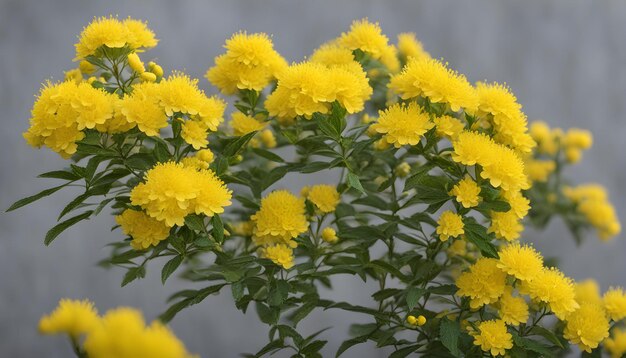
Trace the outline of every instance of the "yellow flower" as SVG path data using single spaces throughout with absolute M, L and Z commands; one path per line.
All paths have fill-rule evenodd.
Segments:
M 167 163 L 160 163 L 145 173 L 145 182 L 139 184 L 131 192 L 131 203 L 142 207 L 148 215 L 160 221 L 171 227 L 175 225 L 182 226 L 184 222 L 184 217 L 192 213 L 212 216 L 216 213 L 223 213 L 224 207 L 231 204 L 231 192 L 212 170 L 197 170 L 172 161 Z
M 505 272 L 523 281 L 530 281 L 543 272 L 543 257 L 534 248 L 528 245 L 521 245 L 518 243 L 512 243 L 501 248 L 499 254 L 499 259 L 497 266 Z
M 565 157 L 567 162 L 573 164 L 577 163 L 581 160 L 582 156 L 582 152 L 580 149 L 576 148 L 566 148 L 565 151 Z
M 208 70 L 205 77 L 225 94 L 233 94 L 240 90 L 246 89 L 260 91 L 276 78 L 287 68 L 288 64 L 274 49 L 270 37 L 263 33 L 248 34 L 243 31 L 234 35 L 225 43 L 226 53 L 215 58 L 215 66 Z
M 608 240 L 621 232 L 621 225 L 617 216 L 614 208 L 608 200 L 608 195 L 605 189 L 601 185 L 595 184 L 587 184 L 574 187 L 566 187 L 562 190 L 564 195 L 578 205 L 577 210 L 584 215 L 591 225 L 596 228 L 601 239 Z
M 435 117 L 433 121 L 436 127 L 436 133 L 438 136 L 447 138 L 451 140 L 455 140 L 458 136 L 465 128 L 465 124 L 459 120 L 447 115 L 439 117 Z
M 463 108 L 472 111 L 476 108 L 478 103 L 474 88 L 471 85 L 463 75 L 447 68 L 445 64 L 435 59 L 423 58 L 414 58 L 408 62 L 402 72 L 392 77 L 389 85 L 391 89 L 398 93 L 402 99 L 408 99 L 420 96 L 424 97 L 428 97 L 431 102 L 436 103 L 444 103 L 449 105 L 452 111 L 456 112 Z
M 591 132 L 581 129 L 575 128 L 571 128 L 566 132 L 563 140 L 563 144 L 567 147 L 579 149 L 584 150 L 591 148 L 593 142 L 593 138 Z
M 116 221 L 121 227 L 124 233 L 132 237 L 131 245 L 134 249 L 139 250 L 145 249 L 151 246 L 155 246 L 161 241 L 166 239 L 169 235 L 170 228 L 162 222 L 155 219 L 149 216 L 142 211 L 138 211 L 130 209 L 126 209 L 122 214 L 115 217 Z
M 333 212 L 340 201 L 340 196 L 335 187 L 331 185 L 319 184 L 320 185 L 315 185 L 308 188 L 307 199 L 311 202 L 323 213 L 328 213 Z
M 271 193 L 262 199 L 260 209 L 251 218 L 255 225 L 253 241 L 258 245 L 264 245 L 282 243 L 292 247 L 297 245 L 292 239 L 305 232 L 308 228 L 309 224 L 306 219 L 304 199 L 297 197 L 285 190 L 278 190 Z
M 261 131 L 260 136 L 261 141 L 265 146 L 267 148 L 272 148 L 276 147 L 277 144 L 276 139 L 273 132 L 269 129 L 264 129 L 266 130 Z
M 162 78 L 164 73 L 163 68 L 159 65 L 156 63 L 152 61 L 151 60 L 148 64 L 149 71 L 153 73 L 158 78 Z
M 448 247 L 447 251 L 449 255 L 460 256 L 464 256 L 467 252 L 467 244 L 465 240 L 456 240 L 452 242 L 452 244 Z
M 604 294 L 603 299 L 604 307 L 610 318 L 615 321 L 620 321 L 626 317 L 626 293 L 623 288 L 619 287 L 612 287 Z
M 338 41 L 340 45 L 350 50 L 354 50 L 358 49 L 368 54 L 375 59 L 379 59 L 383 56 L 384 52 L 388 46 L 388 38 L 384 35 L 378 23 L 372 23 L 365 19 L 353 21 L 350 31 L 342 34 Z
M 347 48 L 340 46 L 335 43 L 326 43 L 321 46 L 317 49 L 314 52 L 310 57 L 311 62 L 319 63 L 327 66 L 348 65 L 355 63 L 353 54 L 351 50 Z
M 142 314 L 136 309 L 122 307 L 110 310 L 102 317 L 101 324 L 94 328 L 85 339 L 84 348 L 89 358 L 108 358 L 112 357 L 121 358 L 151 357 L 158 358 L 190 358 L 191 356 L 187 353 L 183 343 L 165 326 L 157 321 L 146 327 Z
M 590 353 L 593 349 L 597 348 L 602 341 L 609 336 L 609 321 L 604 311 L 601 307 L 591 304 L 583 304 L 576 310 L 567 316 L 565 328 L 563 332 L 563 337 L 567 339 L 572 343 L 578 345 L 580 349 Z
M 329 227 L 327 227 L 322 230 L 322 239 L 326 242 L 332 244 L 336 243 L 339 239 L 336 234 L 336 232 L 333 228 Z
M 210 165 L 206 162 L 201 160 L 196 156 L 192 156 L 188 157 L 185 157 L 181 159 L 180 163 L 181 163 L 186 167 L 202 170 L 208 169 Z
M 267 123 L 261 122 L 254 118 L 246 115 L 240 112 L 235 112 L 232 114 L 232 118 L 229 124 L 233 129 L 234 135 L 238 136 L 242 136 L 246 134 L 250 133 L 254 131 L 260 131 L 266 127 Z
M 504 294 L 500 298 L 498 302 L 498 312 L 500 317 L 505 323 L 517 326 L 528 321 L 529 314 L 529 307 L 525 300 L 522 297 L 512 296 L 512 290 L 509 286 Z
M 411 315 L 409 315 L 408 317 L 407 315 L 406 321 L 409 325 L 416 326 L 417 324 L 417 318 L 415 316 Z
M 206 125 L 202 122 L 194 120 L 185 120 L 182 125 L 181 137 L 185 140 L 185 142 L 191 145 L 194 149 L 198 150 L 204 148 L 208 145 L 207 133 L 207 129 Z
M 457 237 L 460 235 L 464 234 L 464 225 L 461 216 L 451 211 L 444 211 L 441 215 L 437 221 L 438 225 L 435 232 L 439 235 L 439 239 L 445 242 L 451 237 Z
M 430 58 L 430 54 L 424 50 L 422 43 L 417 39 L 415 33 L 400 33 L 397 37 L 397 46 L 399 54 L 401 55 L 405 62 L 412 58 Z
M 168 123 L 168 119 L 163 109 L 158 103 L 157 92 L 160 92 L 160 84 L 150 83 L 142 83 L 133 85 L 133 91 L 131 95 L 125 95 L 121 101 L 120 106 L 121 113 L 125 116 L 127 121 L 132 124 L 137 126 L 139 130 L 150 136 L 158 136 L 160 129 L 167 127 Z
M 487 231 L 490 233 L 495 233 L 496 238 L 508 241 L 518 240 L 524 228 L 520 221 L 520 219 L 514 211 L 509 211 L 507 212 L 491 212 L 491 224 Z
M 575 289 L 575 297 L 576 301 L 580 306 L 584 303 L 588 303 L 600 306 L 603 305 L 602 299 L 600 295 L 600 290 L 597 282 L 591 279 L 589 279 L 584 281 L 576 283 L 574 287 Z
M 523 195 L 521 191 L 506 191 L 502 193 L 503 199 L 508 203 L 509 203 L 511 207 L 510 211 L 514 212 L 518 218 L 523 219 L 527 214 L 530 209 L 530 201 L 525 197 Z
M 232 224 L 231 225 L 231 229 L 232 227 L 234 233 L 238 235 L 243 236 L 249 237 L 253 235 L 254 225 L 255 224 L 251 221 L 243 221 L 245 222 L 240 222 Z
M 132 49 L 150 48 L 155 46 L 159 41 L 155 39 L 154 34 L 144 23 L 138 20 L 129 19 L 121 21 L 115 17 L 102 17 L 98 18 L 94 18 L 90 24 L 84 28 L 79 37 L 79 42 L 75 44 L 76 52 L 76 60 L 82 59 L 90 55 L 97 55 L 97 50 L 103 45 L 109 48 L 121 48 L 127 45 Z
M 575 299 L 574 285 L 571 279 L 565 276 L 562 272 L 555 268 L 545 268 L 530 281 L 524 281 L 522 287 L 522 293 L 527 294 L 534 300 L 547 303 L 556 317 L 562 320 L 566 318 L 568 314 L 576 310 L 579 306 Z
M 495 303 L 505 291 L 507 274 L 498 267 L 498 260 L 491 258 L 479 258 L 476 263 L 470 266 L 469 270 L 461 274 L 456 281 L 456 284 L 459 289 L 456 295 L 470 297 L 470 307 L 475 310 L 486 304 Z
M 79 300 L 61 299 L 58 306 L 48 315 L 43 316 L 39 323 L 39 331 L 44 334 L 54 334 L 65 333 L 76 339 L 81 335 L 91 331 L 99 322 L 97 311 L 94 307 L 93 303 L 87 300 Z
M 332 96 L 330 102 L 335 100 L 350 113 L 356 113 L 361 111 L 365 108 L 365 103 L 371 96 L 374 90 L 370 87 L 368 77 L 359 64 L 355 62 L 351 64 L 334 66 L 330 67 L 328 74 L 328 80 L 332 90 Z
M 621 358 L 626 352 L 626 330 L 618 328 L 615 328 L 612 333 L 611 337 L 604 341 L 604 346 L 611 356 L 611 358 Z
M 531 124 L 529 133 L 533 139 L 537 142 L 539 142 L 550 139 L 550 128 L 545 122 L 541 121 L 533 121 Z
M 376 123 L 371 126 L 375 131 L 384 135 L 383 137 L 386 142 L 394 145 L 397 149 L 404 145 L 417 145 L 425 133 L 435 125 L 430 120 L 428 114 L 422 111 L 420 107 L 414 102 L 407 105 L 395 104 L 383 111 L 379 111 L 379 117 Z
M 501 187 L 506 191 L 517 191 L 521 189 L 527 189 L 529 185 L 527 177 L 524 172 L 524 166 L 522 161 L 518 155 L 511 149 L 495 142 L 486 135 L 474 132 L 463 131 L 453 143 L 454 150 L 452 154 L 452 159 L 465 165 L 478 165 L 482 166 L 481 177 L 489 180 L 492 186 L 496 187 Z
M 213 152 L 209 149 L 202 149 L 196 153 L 196 157 L 200 160 L 205 162 L 209 164 L 213 162 L 214 158 L 214 156 Z
M 64 72 L 64 80 L 67 81 L 72 81 L 76 83 L 77 84 L 83 81 L 83 76 L 80 70 L 81 69 L 76 68 L 71 70 Z
M 284 244 L 277 244 L 269 246 L 260 249 L 261 255 L 264 258 L 270 259 L 276 264 L 286 269 L 289 269 L 294 266 L 294 259 L 293 252 L 292 248 Z
M 507 332 L 507 328 L 505 322 L 501 320 L 491 320 L 478 323 L 478 332 L 473 332 L 472 335 L 474 338 L 474 345 L 480 346 L 483 351 L 488 352 L 493 356 L 501 355 L 504 356 L 507 350 L 513 347 L 512 335 Z
M 554 171 L 556 167 L 556 163 L 552 160 L 538 160 L 529 158 L 525 160 L 524 164 L 525 172 L 531 181 L 536 182 L 546 182 L 548 179 L 550 174 Z
M 411 167 L 409 163 L 405 162 L 401 162 L 394 170 L 395 173 L 397 177 L 402 178 L 403 178 L 409 175 L 411 171 Z
M 463 207 L 468 208 L 474 207 L 478 205 L 482 200 L 480 196 L 481 189 L 471 177 L 467 176 L 457 183 L 450 192 L 450 195 L 456 196 L 456 201 L 462 204 Z

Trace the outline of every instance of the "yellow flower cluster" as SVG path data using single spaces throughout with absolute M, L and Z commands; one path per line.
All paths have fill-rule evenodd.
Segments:
M 559 128 L 551 129 L 545 122 L 539 121 L 534 121 L 530 128 L 530 134 L 537 144 L 537 152 L 540 154 L 545 154 L 553 156 L 557 155 L 559 151 L 563 152 L 566 160 L 570 163 L 577 163 L 582 158 L 582 151 L 591 148 L 593 141 L 592 135 L 589 131 L 576 128 L 572 128 L 565 132 Z
M 383 134 L 383 139 L 386 143 L 391 144 L 398 148 L 404 145 L 417 145 L 428 130 L 434 127 L 434 123 L 430 121 L 429 115 L 422 110 L 416 103 L 413 102 L 407 105 L 396 104 L 391 106 L 385 110 L 380 110 L 378 120 L 370 126 L 375 132 Z
M 234 35 L 225 43 L 226 53 L 215 58 L 215 66 L 209 69 L 206 74 L 207 79 L 225 94 L 233 94 L 244 89 L 262 91 L 270 82 L 279 77 L 288 65 L 284 58 L 274 50 L 272 41 L 265 33 L 248 34 L 243 31 Z
M 216 213 L 222 213 L 225 207 L 231 204 L 231 192 L 212 170 L 198 170 L 193 167 L 188 167 L 180 163 L 168 162 L 159 164 L 145 173 L 145 182 L 139 184 L 131 191 L 131 201 L 133 205 L 141 206 L 149 216 L 164 223 L 169 227 L 176 225 L 183 226 L 185 216 L 193 213 L 212 216 Z
M 585 216 L 589 223 L 597 229 L 598 235 L 602 240 L 608 240 L 618 235 L 621 231 L 621 225 L 613 206 L 608 200 L 608 196 L 606 191 L 602 186 L 595 184 L 588 184 L 575 187 L 564 187 L 563 194 L 575 203 L 578 211 Z
M 84 351 L 91 358 L 108 358 L 112 357 L 121 358 L 152 357 L 157 358 L 191 358 L 184 345 L 169 329 L 158 321 L 146 326 L 143 316 L 138 310 L 123 307 L 110 310 L 100 317 L 94 307 L 92 302 L 86 300 L 80 301 L 76 300 L 62 299 L 56 309 L 49 315 L 42 317 L 39 326 L 41 334 L 68 334 L 78 344 L 80 336 L 85 336 L 84 345 Z
M 83 30 L 79 37 L 79 42 L 75 45 L 76 51 L 76 60 L 82 59 L 90 55 L 97 55 L 102 46 L 110 48 L 121 48 L 127 45 L 130 49 L 137 50 L 148 49 L 156 46 L 158 42 L 154 34 L 147 26 L 145 22 L 129 18 L 121 21 L 115 17 L 102 17 L 96 18 L 86 27 Z
M 160 241 L 164 240 L 169 236 L 170 228 L 163 222 L 155 219 L 149 216 L 144 212 L 130 209 L 126 209 L 123 213 L 115 217 L 116 221 L 121 227 L 124 233 L 132 238 L 131 245 L 134 249 L 139 250 L 145 249 L 151 246 L 156 246 Z

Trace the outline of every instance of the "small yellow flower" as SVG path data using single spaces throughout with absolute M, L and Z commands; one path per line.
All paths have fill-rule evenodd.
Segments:
M 421 315 L 417 317 L 416 323 L 418 326 L 422 326 L 426 324 L 427 320 L 423 315 Z
M 415 316 L 411 315 L 409 315 L 406 320 L 407 323 L 412 326 L 416 326 L 417 324 L 417 318 Z
M 157 78 L 162 78 L 164 73 L 164 72 L 162 67 L 156 63 L 152 61 L 151 60 L 148 64 L 148 67 L 149 71 L 155 74 Z
M 383 134 L 383 139 L 389 144 L 393 144 L 397 149 L 404 145 L 417 145 L 426 132 L 434 126 L 427 113 L 423 112 L 414 101 L 407 105 L 395 104 L 383 111 L 379 111 L 379 119 L 370 127 L 377 132 Z
M 533 247 L 526 245 L 521 245 L 518 243 L 512 243 L 500 249 L 498 267 L 507 273 L 523 281 L 530 281 L 542 273 L 543 267 L 543 258 Z
M 470 307 L 476 309 L 481 307 L 486 304 L 495 303 L 505 293 L 506 287 L 506 280 L 507 276 L 505 272 L 498 268 L 498 260 L 490 258 L 480 258 L 465 272 L 460 275 L 456 281 L 456 284 L 459 289 L 456 295 L 470 297 Z
M 200 150 L 196 153 L 196 157 L 201 160 L 207 163 L 212 163 L 214 159 L 214 155 L 212 151 L 209 149 L 201 149 L 203 150 Z
M 438 221 L 438 225 L 435 232 L 439 235 L 439 239 L 445 242 L 451 237 L 457 237 L 460 235 L 464 234 L 464 225 L 461 216 L 451 211 L 444 211 L 441 215 Z
M 626 317 L 626 293 L 623 288 L 619 287 L 612 287 L 604 294 L 603 299 L 605 309 L 611 319 L 615 321 L 620 321 Z
M 253 240 L 258 245 L 265 245 L 282 243 L 293 247 L 297 246 L 296 242 L 292 240 L 307 230 L 309 225 L 305 215 L 305 206 L 304 199 L 298 197 L 285 190 L 278 190 L 271 193 L 262 199 L 260 208 L 251 218 L 255 226 Z
M 478 205 L 482 200 L 480 196 L 481 189 L 475 181 L 471 177 L 467 176 L 456 184 L 450 192 L 450 195 L 456 196 L 456 201 L 462 204 L 463 207 L 468 208 L 474 207 Z
M 311 202 L 323 213 L 328 213 L 333 212 L 340 201 L 340 196 L 335 187 L 331 185 L 319 184 L 310 187 L 307 194 L 307 199 Z
M 151 82 L 155 82 L 157 78 L 157 77 L 154 73 L 150 72 L 144 72 L 142 73 L 141 73 L 140 77 L 142 81 L 150 83 Z
M 149 216 L 142 211 L 138 211 L 130 209 L 126 209 L 121 215 L 116 216 L 116 221 L 121 227 L 124 233 L 132 237 L 131 245 L 134 249 L 139 250 L 145 249 L 151 246 L 156 246 L 160 241 L 164 240 L 169 236 L 170 228 L 164 223 Z
M 268 246 L 261 249 L 261 256 L 268 259 L 272 260 L 276 264 L 286 269 L 289 269 L 294 266 L 294 261 L 293 250 L 289 246 L 282 244 L 275 244 L 277 245 Z
M 501 297 L 498 302 L 498 312 L 501 318 L 505 323 L 517 326 L 528 321 L 529 314 L 529 307 L 525 300 L 521 297 L 513 296 L 510 286 Z
M 480 346 L 483 351 L 491 353 L 492 356 L 505 355 L 507 349 L 509 349 L 513 347 L 512 335 L 507 332 L 507 328 L 505 322 L 501 320 L 482 321 L 478 325 L 478 332 L 473 332 L 472 335 L 474 338 L 474 345 Z
M 266 148 L 271 148 L 269 149 L 276 147 L 277 144 L 276 139 L 273 132 L 269 129 L 264 129 L 266 130 L 261 131 L 260 136 L 261 141 Z
M 336 234 L 336 232 L 333 228 L 329 227 L 327 227 L 322 230 L 322 239 L 326 242 L 332 244 L 336 243 L 339 239 Z
M 54 334 L 65 333 L 76 339 L 81 335 L 91 331 L 99 322 L 97 311 L 94 307 L 93 303 L 87 300 L 78 300 L 62 299 L 59 303 L 58 307 L 48 315 L 42 317 L 39 323 L 39 331 L 44 334 Z
M 548 304 L 550 308 L 557 318 L 563 320 L 571 313 L 576 310 L 579 306 L 575 299 L 575 294 L 573 281 L 556 268 L 545 268 L 530 281 L 524 281 L 521 287 L 521 292 L 528 295 L 534 300 L 543 302 Z

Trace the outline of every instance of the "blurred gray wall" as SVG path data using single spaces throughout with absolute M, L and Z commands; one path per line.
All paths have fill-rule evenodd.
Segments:
M 623 222 L 626 217 L 626 157 L 623 146 L 626 133 L 626 1 L 527 0 L 413 1 L 158 1 L 0 0 L 0 103 L 2 122 L 0 133 L 0 208 L 7 208 L 12 201 L 50 186 L 52 181 L 34 178 L 40 173 L 64 166 L 65 162 L 47 150 L 32 150 L 20 137 L 27 127 L 30 107 L 41 82 L 50 77 L 60 80 L 63 71 L 72 68 L 73 45 L 80 30 L 95 16 L 114 14 L 145 19 L 161 40 L 160 46 L 148 53 L 167 69 L 183 69 L 200 79 L 227 37 L 240 29 L 272 33 L 276 48 L 289 60 L 299 60 L 318 45 L 346 30 L 352 20 L 364 17 L 379 21 L 390 38 L 403 31 L 414 31 L 435 57 L 443 57 L 470 79 L 508 82 L 531 119 L 542 118 L 554 126 L 588 128 L 595 133 L 594 147 L 584 156 L 583 163 L 568 174 L 578 182 L 597 181 L 607 186 Z M 73 196 L 63 192 L 13 213 L 0 215 L 0 357 L 69 357 L 69 345 L 58 337 L 38 337 L 36 326 L 40 315 L 51 310 L 60 297 L 92 298 L 102 311 L 118 305 L 140 306 L 151 320 L 164 309 L 166 296 L 183 286 L 173 279 L 162 288 L 157 267 L 148 271 L 148 278 L 120 289 L 121 271 L 96 268 L 94 263 L 108 254 L 105 244 L 119 239 L 119 232 L 109 233 L 113 220 L 105 215 L 79 225 L 62 234 L 49 248 L 41 244 L 45 232 L 54 224 L 57 213 Z M 192 351 L 207 357 L 235 357 L 239 352 L 254 352 L 266 342 L 266 329 L 253 314 L 243 315 L 233 308 L 229 291 L 181 313 L 172 326 Z M 605 290 L 609 285 L 626 285 L 625 237 L 604 244 L 591 236 L 578 250 L 560 222 L 554 222 L 546 232 L 525 235 L 547 254 L 561 257 L 563 271 L 577 279 L 596 277 Z M 331 356 L 347 333 L 347 315 L 336 311 L 315 314 L 301 325 L 310 333 L 322 327 L 335 326 L 325 336 L 330 340 L 325 355 Z M 351 278 L 338 287 L 334 298 L 365 303 L 374 290 Z M 387 356 L 368 345 L 348 352 L 347 356 L 376 357 Z M 301 183 L 286 183 L 297 189 Z M 201 78 L 202 88 L 210 85 Z

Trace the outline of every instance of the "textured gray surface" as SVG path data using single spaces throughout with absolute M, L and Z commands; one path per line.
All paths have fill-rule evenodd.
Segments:
M 554 126 L 590 128 L 596 139 L 593 149 L 586 154 L 583 164 L 569 173 L 579 182 L 596 180 L 607 186 L 623 222 L 626 207 L 626 157 L 621 146 L 626 135 L 626 45 L 626 1 L 608 1 L 412 1 L 187 1 L 183 2 L 134 0 L 101 2 L 81 1 L 0 0 L 0 102 L 3 126 L 0 137 L 0 207 L 5 208 L 15 199 L 52 185 L 49 181 L 35 178 L 37 174 L 63 166 L 64 162 L 49 150 L 34 151 L 23 142 L 20 133 L 27 128 L 28 113 L 39 84 L 47 78 L 62 78 L 62 70 L 72 68 L 74 37 L 93 16 L 116 14 L 147 19 L 161 40 L 160 46 L 150 52 L 166 69 L 183 69 L 200 78 L 228 36 L 239 29 L 272 33 L 276 47 L 288 60 L 297 60 L 310 53 L 311 49 L 348 28 L 352 19 L 368 16 L 380 22 L 390 38 L 401 31 L 415 31 L 433 56 L 442 57 L 473 81 L 485 79 L 506 82 L 512 87 L 530 118 L 543 118 Z M 150 319 L 163 310 L 166 296 L 182 286 L 173 280 L 162 288 L 157 270 L 149 271 L 147 279 L 120 289 L 121 271 L 104 271 L 93 264 L 108 253 L 104 245 L 118 238 L 119 233 L 108 233 L 113 219 L 103 216 L 67 231 L 51 247 L 43 247 L 42 238 L 63 205 L 72 198 L 64 192 L 14 213 L 0 215 L 0 357 L 68 357 L 67 343 L 55 337 L 38 337 L 35 328 L 40 315 L 51 310 L 60 297 L 92 298 L 101 310 L 120 305 L 140 306 Z M 233 357 L 243 351 L 253 351 L 265 343 L 266 330 L 252 315 L 244 316 L 233 308 L 229 292 L 183 312 L 172 325 L 191 350 L 205 357 Z M 527 233 L 526 238 L 536 243 L 547 255 L 560 255 L 564 272 L 578 279 L 596 277 L 605 289 L 610 285 L 626 285 L 625 241 L 621 238 L 605 245 L 592 236 L 577 250 L 560 223 L 556 222 L 543 234 Z M 329 347 L 334 350 L 347 333 L 346 315 L 336 311 L 316 314 L 302 326 L 309 331 L 332 325 Z M 335 298 L 365 303 L 373 290 L 352 279 L 338 286 Z M 349 356 L 374 357 L 386 355 L 370 346 L 354 349 Z M 287 186 L 300 187 L 296 177 Z

